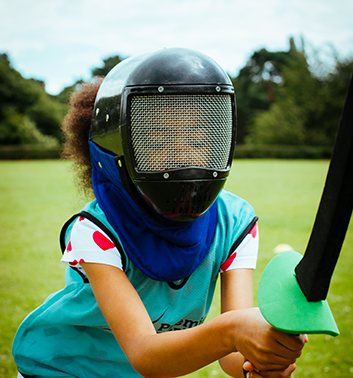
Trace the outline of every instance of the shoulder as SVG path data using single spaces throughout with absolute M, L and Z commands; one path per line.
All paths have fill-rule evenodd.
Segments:
M 218 223 L 224 224 L 225 226 L 232 227 L 236 225 L 239 226 L 244 225 L 244 227 L 247 227 L 255 217 L 255 213 L 253 208 L 247 201 L 236 195 L 223 189 L 217 199 L 218 219 Z
M 94 201 L 86 205 L 82 211 L 71 218 L 63 228 L 61 238 L 63 255 L 61 261 L 69 266 L 81 269 L 80 263 L 85 262 L 105 264 L 114 266 L 124 270 L 126 264 L 125 255 L 122 249 L 120 241 L 116 236 L 109 228 L 104 215 L 97 203 Z
M 217 206 L 218 216 L 216 230 L 213 242 L 213 247 L 219 251 L 223 251 L 221 259 L 223 263 L 241 243 L 254 226 L 257 220 L 254 210 L 248 202 L 236 195 L 226 191 L 223 189 L 217 199 Z

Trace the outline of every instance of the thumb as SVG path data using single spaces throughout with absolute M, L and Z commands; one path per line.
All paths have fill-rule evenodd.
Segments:
M 255 369 L 254 365 L 250 362 L 251 361 L 246 360 L 243 365 L 243 369 L 247 371 L 251 371 Z

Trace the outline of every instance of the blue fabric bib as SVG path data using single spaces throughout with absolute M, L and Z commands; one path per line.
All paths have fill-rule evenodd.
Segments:
M 148 216 L 132 199 L 126 191 L 123 185 L 113 156 L 102 151 L 90 140 L 90 148 L 92 164 L 92 179 L 93 189 L 99 205 L 104 212 L 109 222 L 121 239 L 124 248 L 131 261 L 147 276 L 155 280 L 170 282 L 181 280 L 189 276 L 200 264 L 206 255 L 213 240 L 217 222 L 217 207 L 215 202 L 207 212 L 200 219 L 180 225 L 167 225 L 159 223 Z

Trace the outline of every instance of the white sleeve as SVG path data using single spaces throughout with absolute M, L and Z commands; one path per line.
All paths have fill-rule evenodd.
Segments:
M 259 239 L 257 223 L 256 222 L 254 226 L 251 230 L 246 236 L 235 250 L 221 266 L 220 271 L 222 273 L 234 269 L 240 269 L 244 268 L 249 269 L 255 269 L 256 267 L 257 258 L 259 245 Z
M 83 270 L 80 264 L 82 262 L 98 263 L 102 264 L 111 265 L 123 269 L 121 255 L 120 253 L 111 240 L 101 229 L 88 219 L 83 217 L 79 217 L 72 227 L 70 238 L 65 251 L 61 260 L 64 264 Z

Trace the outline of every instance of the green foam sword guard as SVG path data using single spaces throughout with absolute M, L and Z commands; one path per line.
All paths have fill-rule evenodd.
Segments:
M 303 256 L 296 251 L 287 251 L 279 254 L 272 259 L 263 272 L 259 285 L 257 299 L 260 310 L 265 319 L 275 328 L 286 333 L 299 334 L 327 334 L 333 336 L 337 336 L 339 332 L 328 303 L 326 299 L 314 302 L 309 302 L 301 290 L 295 275 L 295 268 Z

